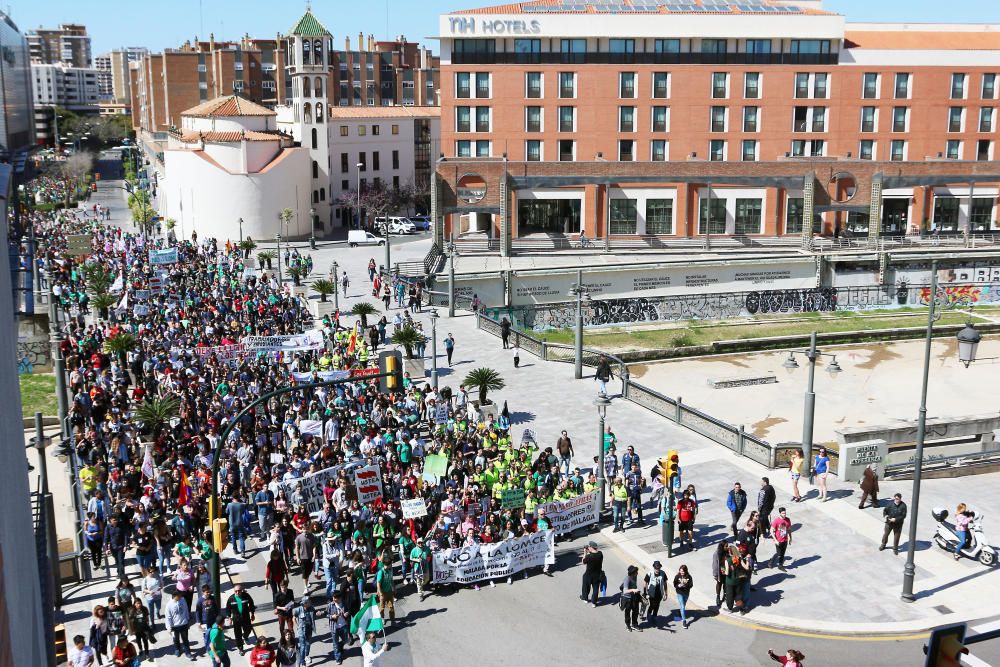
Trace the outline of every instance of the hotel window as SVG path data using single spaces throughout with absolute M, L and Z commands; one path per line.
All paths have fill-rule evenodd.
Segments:
M 982 99 L 996 99 L 996 84 L 997 74 L 984 74 L 982 81 Z
M 380 126 L 378 125 L 372 125 L 371 130 L 371 135 L 376 136 L 380 135 Z
M 526 140 L 525 155 L 526 161 L 541 161 L 542 157 L 542 142 L 538 140 Z
M 910 83 L 911 75 L 908 73 L 898 73 L 895 75 L 894 96 L 897 99 L 909 99 L 910 95 Z
M 489 157 L 491 154 L 491 142 L 488 140 L 479 140 L 475 142 L 476 144 L 476 157 Z
M 811 132 L 826 132 L 826 114 L 827 110 L 826 107 L 812 107 L 812 117 Z
M 992 159 L 992 147 L 993 142 L 989 140 L 977 140 L 976 159 L 978 161 L 988 161 Z
M 657 72 L 653 74 L 652 97 L 656 99 L 665 99 L 669 97 L 669 74 L 665 72 Z
M 673 199 L 646 199 L 646 205 L 645 218 L 646 226 L 645 233 L 652 235 L 673 234 Z
M 809 96 L 809 73 L 795 73 L 795 98 L 800 99 L 807 99 Z
M 831 45 L 830 40 L 791 40 L 791 54 L 798 54 L 813 55 L 824 54 L 829 54 Z
M 561 61 L 568 63 L 583 63 L 587 48 L 587 39 L 561 39 L 560 42 Z
M 534 133 L 542 131 L 542 107 L 538 106 L 530 106 L 525 108 L 525 131 Z
M 559 132 L 575 132 L 575 107 L 564 106 L 559 108 Z
M 738 198 L 736 201 L 735 224 L 735 233 L 739 235 L 752 234 L 760 234 L 762 221 L 762 199 L 758 198 Z
M 628 139 L 619 140 L 618 157 L 618 161 L 634 161 L 634 150 L 635 144 L 634 140 Z
M 726 54 L 728 51 L 728 40 L 724 39 L 707 39 L 703 38 L 701 41 L 701 53 L 706 54 Z
M 803 230 L 804 206 L 804 202 L 802 197 L 789 197 L 787 201 L 786 211 L 785 230 L 785 234 L 801 233 Z M 822 229 L 822 218 L 820 214 L 814 212 L 813 219 L 813 233 L 820 233 Z
M 456 132 L 471 132 L 471 107 L 465 106 L 456 107 Z
M 908 107 L 893 107 L 893 113 L 892 132 L 896 133 L 907 132 L 908 130 Z
M 982 232 L 989 231 L 992 225 L 994 202 L 994 198 L 973 198 L 972 207 L 970 215 L 970 222 L 971 230 Z
M 609 52 L 613 54 L 632 54 L 635 50 L 635 39 L 627 39 L 614 38 L 609 39 L 608 46 Z
M 356 162 L 360 165 L 357 169 L 361 172 L 367 172 L 367 154 L 364 152 L 360 152 L 358 155 L 358 162 Z
M 668 132 L 668 107 L 662 106 L 657 106 L 652 108 L 652 123 L 651 128 L 653 132 Z
M 609 202 L 610 234 L 616 235 L 637 234 L 637 199 L 612 198 Z
M 575 158 L 575 142 L 572 140 L 559 140 L 558 145 L 558 157 L 559 161 L 573 161 Z
M 771 54 L 772 42 L 770 39 L 747 39 L 745 45 L 746 53 L 751 54 Z
M 635 132 L 635 107 L 629 106 L 619 107 L 619 132 Z
M 471 146 L 472 142 L 467 140 L 456 141 L 456 157 L 471 157 Z
M 726 132 L 726 107 L 715 106 L 711 108 L 711 117 L 710 132 Z
M 476 98 L 488 98 L 491 96 L 490 77 L 490 73 L 476 73 Z
M 742 145 L 742 161 L 756 161 L 757 159 L 758 142 L 755 140 L 743 140 Z
M 635 84 L 636 74 L 633 72 L 620 72 L 619 97 L 623 99 L 631 99 L 636 97 L 636 88 Z
M 655 39 L 654 44 L 654 53 L 666 53 L 673 54 L 680 53 L 680 39 Z
M 651 161 L 662 162 L 666 161 L 667 157 L 667 142 L 664 140 L 653 140 L 651 143 Z
M 951 107 L 949 110 L 949 114 L 948 131 L 955 133 L 963 131 L 963 117 L 964 109 L 960 107 Z
M 951 79 L 951 94 L 950 92 L 951 99 L 964 99 L 966 90 L 966 74 L 962 73 L 953 73 Z
M 957 160 L 961 160 L 961 150 L 962 142 L 959 140 L 947 140 L 945 156 L 948 159 Z
M 576 74 L 569 72 L 561 72 L 559 75 L 559 97 L 565 99 L 571 99 L 575 98 L 575 90 Z
M 747 72 L 744 77 L 744 97 L 747 99 L 760 99 L 760 86 L 761 74 L 757 72 Z
M 797 106 L 793 110 L 793 132 L 804 132 L 808 131 L 808 125 L 809 107 Z
M 475 131 L 481 133 L 487 133 L 491 131 L 490 114 L 490 107 L 476 107 L 476 126 Z
M 820 157 L 825 155 L 825 150 L 826 144 L 824 140 L 813 140 L 811 143 L 810 155 L 814 157 Z
M 391 127 L 391 134 L 394 135 L 398 135 L 399 133 L 399 125 L 394 123 Z
M 726 207 L 726 200 L 714 197 L 710 198 L 702 197 L 700 200 L 700 210 L 698 234 L 722 234 L 726 232 L 726 220 L 727 216 Z
M 959 198 L 955 197 L 934 195 L 934 206 L 933 221 L 935 229 L 941 231 L 958 231 L 959 215 L 960 205 Z
M 728 74 L 724 72 L 715 72 L 712 76 L 712 97 L 715 99 L 724 99 L 728 97 Z
M 456 98 L 471 98 L 471 74 L 467 72 L 456 73 Z
M 876 107 L 871 106 L 867 106 L 861 108 L 861 132 L 867 133 L 876 132 Z
M 366 136 L 367 132 L 367 127 L 363 125 L 358 125 L 357 128 L 357 135 L 360 136 Z
M 744 107 L 743 116 L 743 131 L 755 133 L 759 131 L 759 107 L 752 106 L 754 107 Z
M 725 156 L 726 142 L 723 140 L 712 140 L 709 147 L 710 161 L 725 161 Z
M 873 160 L 875 153 L 875 141 L 871 140 L 862 140 L 860 143 L 858 158 L 862 160 Z
M 890 146 L 890 161 L 904 161 L 906 157 L 906 142 L 903 140 L 892 140 Z
M 792 140 L 791 155 L 794 157 L 801 157 L 805 156 L 806 152 L 806 148 L 809 142 L 801 140 Z
M 863 79 L 863 99 L 878 99 L 879 87 L 879 73 L 865 73 Z
M 543 75 L 539 72 L 527 72 L 525 75 L 525 97 L 531 99 L 541 99 L 543 96 Z
M 979 132 L 984 133 L 988 133 L 993 131 L 993 123 L 994 109 L 990 107 L 985 107 L 980 109 Z
M 813 75 L 813 98 L 818 99 L 828 99 L 828 87 L 829 75 L 826 73 L 817 73 Z
M 380 155 L 379 151 L 373 151 L 372 156 L 372 167 L 373 171 L 380 171 Z
M 541 49 L 541 39 L 514 39 L 514 51 L 517 62 L 524 63 L 533 63 L 538 62 L 539 56 Z

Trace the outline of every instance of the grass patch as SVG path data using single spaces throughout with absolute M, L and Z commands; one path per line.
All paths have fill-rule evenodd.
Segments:
M 25 418 L 32 417 L 39 411 L 44 415 L 54 417 L 58 415 L 58 407 L 55 388 L 55 374 L 23 374 L 19 376 L 22 405 L 22 413 Z

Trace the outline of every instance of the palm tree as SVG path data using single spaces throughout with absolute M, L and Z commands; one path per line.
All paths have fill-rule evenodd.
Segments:
M 307 275 L 308 275 L 308 270 L 303 266 L 299 265 L 290 267 L 288 271 L 291 276 L 293 280 L 294 285 L 297 287 L 301 285 L 301 279 Z
M 288 226 L 291 220 L 295 215 L 295 211 L 291 208 L 285 208 L 280 212 L 279 217 L 280 223 L 284 225 L 285 231 L 286 232 L 285 236 L 288 237 Z M 279 230 L 280 233 L 280 227 Z
M 91 264 L 85 264 L 82 270 L 88 290 L 95 295 L 107 294 L 114 280 L 111 274 L 104 265 L 96 263 Z
M 122 332 L 109 337 L 105 342 L 105 349 L 108 353 L 116 355 L 124 366 L 127 359 L 127 354 L 137 347 L 138 341 L 135 336 L 130 333 Z
M 145 430 L 152 433 L 154 440 L 158 438 L 164 426 L 174 419 L 178 417 L 180 410 L 179 398 L 171 395 L 163 398 L 153 397 L 147 399 L 136 407 L 134 413 L 134 419 L 142 423 Z
M 243 250 L 244 256 L 248 258 L 253 250 L 257 247 L 257 243 L 251 238 L 247 238 L 239 243 L 239 248 Z
M 258 263 L 260 268 L 263 269 L 265 262 L 268 270 L 272 269 L 272 261 L 276 258 L 277 254 L 274 250 L 266 250 L 257 254 Z
M 108 319 L 109 310 L 118 303 L 118 298 L 105 292 L 94 295 L 90 302 L 92 308 L 96 309 L 101 319 Z
M 352 314 L 360 317 L 361 321 L 361 325 L 363 328 L 367 328 L 367 315 L 376 315 L 379 311 L 369 302 L 360 302 L 353 305 L 351 312 Z
M 328 295 L 334 293 L 336 287 L 334 283 L 327 279 L 319 279 L 312 282 L 311 285 L 312 290 L 320 295 L 320 301 L 325 303 Z
M 406 353 L 406 359 L 413 359 L 413 349 L 428 339 L 420 332 L 411 326 L 407 326 L 395 332 L 392 336 L 391 341 L 395 344 L 403 346 Z
M 483 367 L 470 371 L 463 383 L 465 386 L 478 389 L 479 395 L 479 404 L 483 405 L 487 404 L 487 393 L 491 390 L 496 391 L 505 388 L 505 383 L 503 379 L 497 371 L 490 368 Z

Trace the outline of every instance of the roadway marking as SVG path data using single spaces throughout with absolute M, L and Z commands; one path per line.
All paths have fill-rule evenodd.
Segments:
M 970 628 L 974 633 L 981 634 L 1000 629 L 1000 619 Z
M 988 663 L 973 655 L 969 654 L 960 656 L 960 663 L 969 667 L 991 667 L 990 663 Z

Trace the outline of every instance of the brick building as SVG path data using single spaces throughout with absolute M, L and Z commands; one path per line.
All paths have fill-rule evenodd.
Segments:
M 58 28 L 48 29 L 40 27 L 26 32 L 31 61 L 35 63 L 52 64 L 62 64 L 69 67 L 88 68 L 92 66 L 91 40 L 87 33 L 85 26 L 77 24 L 62 24 Z
M 816 233 L 830 234 L 986 233 L 996 231 L 997 183 L 972 176 L 992 173 L 996 150 L 1000 35 L 991 25 L 854 24 L 823 8 L 821 0 L 696 1 L 677 3 L 666 0 L 535 0 L 442 15 L 440 22 L 442 68 L 442 154 L 449 158 L 507 158 L 510 173 L 540 173 L 533 162 L 549 163 L 536 187 L 510 188 L 509 226 L 494 213 L 465 216 L 462 231 L 500 237 L 503 228 L 514 238 L 536 234 L 609 236 L 786 235 L 802 233 L 803 220 L 813 219 Z M 936 163 L 934 183 L 882 188 L 873 209 L 864 190 L 839 172 L 858 171 L 894 174 L 919 162 Z M 775 171 L 804 183 L 835 184 L 831 201 L 811 203 L 803 188 L 752 179 Z M 559 163 L 588 163 L 591 167 L 562 165 L 577 181 L 558 183 Z M 739 173 L 726 181 L 730 163 L 740 163 Z M 658 166 L 613 164 L 629 162 L 664 163 Z

